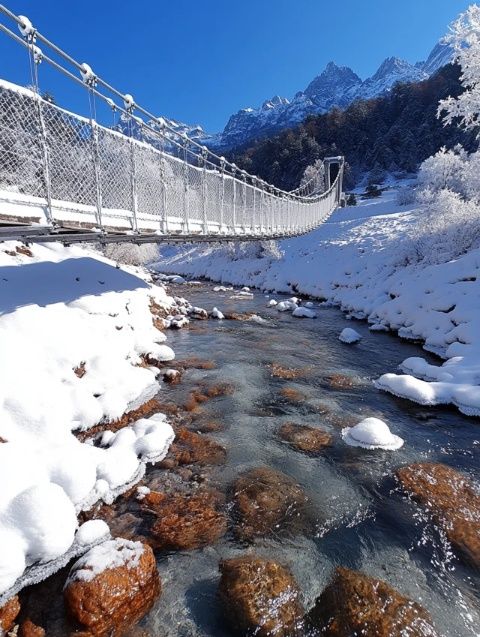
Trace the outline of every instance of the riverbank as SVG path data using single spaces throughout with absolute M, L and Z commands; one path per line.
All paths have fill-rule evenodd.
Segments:
M 260 248 L 255 244 L 244 244 L 239 247 L 202 245 L 163 249 L 160 260 L 153 266 L 160 272 L 173 272 L 192 277 L 202 277 L 225 284 L 247 285 L 270 291 L 307 295 L 338 306 L 351 317 L 368 320 L 373 330 L 392 330 L 403 338 L 421 342 L 426 350 L 436 353 L 447 361 L 442 365 L 432 365 L 418 357 L 397 361 L 403 374 L 395 374 L 393 368 L 377 379 L 377 387 L 424 405 L 453 404 L 466 415 L 480 415 L 480 335 L 475 327 L 480 319 L 480 250 L 474 250 L 448 263 L 432 265 L 417 261 L 415 253 L 416 235 L 423 210 L 414 204 L 400 206 L 396 203 L 397 191 L 392 189 L 384 192 L 381 198 L 362 200 L 358 206 L 337 210 L 329 221 L 308 235 L 280 242 L 278 255 Z

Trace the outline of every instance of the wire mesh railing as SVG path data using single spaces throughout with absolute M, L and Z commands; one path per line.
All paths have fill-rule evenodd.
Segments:
M 307 232 L 327 219 L 340 202 L 342 187 L 343 157 L 331 158 L 312 171 L 312 176 L 293 192 L 285 192 L 246 172 L 177 130 L 165 119 L 155 117 L 136 103 L 130 95 L 122 94 L 93 73 L 88 65 L 80 64 L 39 33 L 25 17 L 17 16 L 0 4 L 0 14 L 16 23 L 20 31 L 18 36 L 8 25 L 0 23 L 0 30 L 25 49 L 30 66 L 31 86 L 27 89 L 0 79 L 0 221 L 8 222 L 9 212 L 17 220 L 23 217 L 40 223 L 54 232 L 61 228 L 81 228 L 103 234 L 120 233 L 159 236 L 200 236 L 216 239 L 236 237 L 264 238 L 285 236 Z M 82 117 L 53 103 L 47 96 L 41 96 L 39 67 L 42 61 L 87 92 L 90 116 Z M 100 124 L 97 120 L 97 106 L 99 101 L 121 117 L 114 126 Z M 334 183 L 329 184 L 331 162 L 339 165 Z M 39 48 L 40 41 L 48 53 Z

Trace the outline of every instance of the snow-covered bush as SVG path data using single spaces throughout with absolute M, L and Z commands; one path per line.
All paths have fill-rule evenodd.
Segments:
M 417 239 L 415 245 L 416 258 L 427 263 L 443 263 L 464 254 L 469 250 L 480 246 L 480 205 L 472 199 L 463 199 L 459 193 L 446 189 L 442 189 L 437 192 L 425 189 L 420 195 L 425 209 L 424 213 L 419 219 L 416 229 Z
M 274 260 L 278 260 L 282 258 L 283 254 L 275 240 L 269 240 L 267 241 L 262 241 L 240 242 L 230 243 L 225 246 L 225 249 L 228 255 L 232 260 L 245 259 L 251 258 L 252 259 L 265 258 Z
M 468 155 L 464 149 L 458 144 L 453 150 L 448 150 L 443 147 L 434 155 L 425 160 L 419 169 L 418 178 L 418 188 L 419 192 L 430 191 L 434 193 L 439 192 L 443 189 L 451 190 L 461 195 L 465 195 L 465 181 L 464 174 L 466 165 L 468 162 Z
M 158 245 L 153 243 L 149 244 L 135 244 L 126 242 L 116 244 L 112 243 L 105 246 L 104 251 L 105 256 L 119 263 L 138 266 L 139 265 L 145 265 L 152 262 L 158 258 Z
M 300 187 L 308 185 L 308 194 L 318 194 L 325 191 L 325 168 L 322 159 L 318 159 L 311 165 L 307 166 L 300 183 Z
M 415 189 L 411 186 L 403 186 L 398 189 L 396 196 L 396 203 L 401 206 L 411 205 L 415 200 L 416 194 Z

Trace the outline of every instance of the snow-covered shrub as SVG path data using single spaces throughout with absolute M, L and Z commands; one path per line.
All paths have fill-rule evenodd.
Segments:
M 396 203 L 401 206 L 409 205 L 413 203 L 415 200 L 416 195 L 415 190 L 412 186 L 404 186 L 397 189 L 396 199 Z
M 415 248 L 416 258 L 427 263 L 443 263 L 455 258 L 480 245 L 480 205 L 472 199 L 463 199 L 459 193 L 446 189 L 442 189 L 437 192 L 426 190 L 422 191 L 420 195 L 425 211 L 417 223 Z
M 418 188 L 419 192 L 429 191 L 434 193 L 446 189 L 461 195 L 465 195 L 465 181 L 464 174 L 466 165 L 468 162 L 468 155 L 464 149 L 458 144 L 453 150 L 449 150 L 442 148 L 434 155 L 425 160 L 419 169 L 418 178 Z
M 154 243 L 148 244 L 138 244 L 140 245 L 125 242 L 116 244 L 112 243 L 105 246 L 104 251 L 105 256 L 119 263 L 138 266 L 139 265 L 145 265 L 152 262 L 158 258 L 158 245 Z
M 265 258 L 274 260 L 278 260 L 282 258 L 283 254 L 275 240 L 269 240 L 265 241 L 236 242 L 227 244 L 225 248 L 228 255 L 232 260 L 245 259 L 254 259 Z

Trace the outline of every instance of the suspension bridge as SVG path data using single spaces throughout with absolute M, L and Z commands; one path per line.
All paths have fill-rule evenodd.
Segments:
M 243 170 L 176 129 L 169 120 L 154 115 L 135 102 L 131 95 L 122 93 L 95 74 L 88 64 L 78 62 L 39 32 L 25 16 L 18 16 L 0 4 L 0 31 L 22 49 L 23 62 L 27 66 L 30 80 L 28 88 L 0 79 L 0 240 L 15 239 L 37 242 L 59 240 L 67 243 L 85 241 L 117 242 L 124 241 L 140 242 L 235 241 L 283 238 L 307 233 L 325 221 L 342 202 L 343 157 L 328 157 L 313 170 L 311 178 L 293 191 L 286 192 Z M 57 105 L 42 92 L 43 67 L 58 74 L 72 86 L 84 93 L 89 114 L 81 116 Z M 113 121 L 109 125 L 98 122 L 102 113 L 108 112 Z

